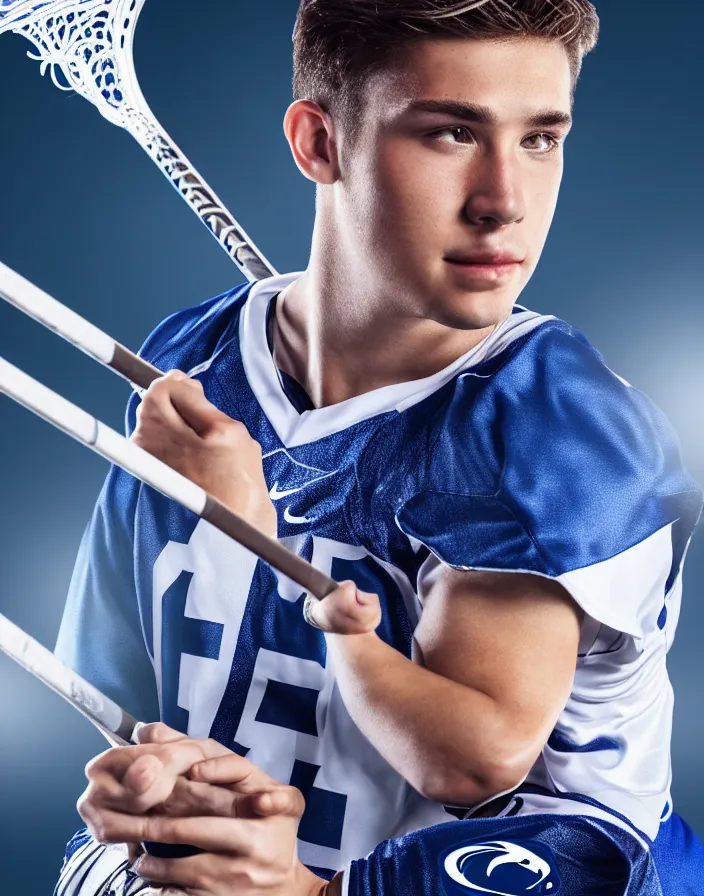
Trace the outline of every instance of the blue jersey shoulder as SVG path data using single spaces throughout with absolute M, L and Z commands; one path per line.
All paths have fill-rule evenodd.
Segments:
M 140 351 L 140 355 L 162 369 L 180 369 L 186 372 L 209 359 L 223 342 L 232 339 L 236 334 L 236 328 L 239 312 L 252 287 L 251 282 L 238 286 L 223 294 L 210 299 L 198 305 L 181 310 L 171 315 L 159 324 L 146 340 Z
M 236 338 L 239 313 L 247 298 L 252 287 L 252 283 L 246 283 L 195 306 L 180 310 L 171 315 L 159 324 L 146 339 L 139 353 L 144 358 L 164 372 L 171 370 L 191 371 L 210 360 L 222 347 Z M 126 410 L 126 431 L 130 434 L 136 425 L 136 410 L 140 400 L 138 393 L 133 393 Z
M 560 320 L 549 320 L 515 342 L 497 356 L 457 376 L 433 412 L 425 440 L 425 460 L 413 484 L 412 494 L 404 487 L 397 513 L 398 526 L 451 565 L 535 572 L 553 577 L 606 560 L 638 543 L 669 523 L 679 522 L 678 553 L 683 553 L 701 509 L 701 492 L 683 468 L 677 438 L 665 417 L 648 398 L 615 375 L 584 336 Z

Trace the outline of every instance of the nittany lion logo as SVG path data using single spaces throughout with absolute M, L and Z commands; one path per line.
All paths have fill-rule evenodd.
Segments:
M 494 896 L 555 896 L 560 892 L 561 884 L 552 853 L 547 847 L 532 841 L 501 841 L 497 840 L 471 843 L 453 849 L 441 858 L 444 888 L 451 894 L 490 894 Z

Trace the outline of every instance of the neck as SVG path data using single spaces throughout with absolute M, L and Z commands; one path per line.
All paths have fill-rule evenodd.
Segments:
M 328 252 L 323 259 L 314 254 L 308 268 L 301 278 L 282 292 L 277 302 L 274 331 L 274 349 L 277 365 L 301 384 L 306 390 L 316 408 L 325 407 L 385 386 L 423 378 L 437 373 L 474 347 L 493 331 L 494 327 L 483 330 L 458 330 L 410 313 L 395 296 L 372 288 L 362 280 L 363 273 L 347 269 Z

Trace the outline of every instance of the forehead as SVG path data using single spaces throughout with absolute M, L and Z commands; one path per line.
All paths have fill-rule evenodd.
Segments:
M 425 39 L 408 45 L 400 51 L 393 64 L 373 77 L 368 85 L 367 102 L 384 116 L 398 114 L 412 102 L 420 100 L 451 100 L 489 106 L 500 118 L 529 117 L 531 111 L 548 107 L 570 112 L 572 78 L 567 51 L 559 41 L 539 38 L 513 38 L 501 40 L 456 39 Z

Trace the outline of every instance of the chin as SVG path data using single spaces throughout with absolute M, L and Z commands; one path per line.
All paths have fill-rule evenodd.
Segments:
M 518 297 L 515 290 L 509 291 L 496 289 L 491 291 L 473 292 L 458 292 L 454 290 L 438 297 L 438 301 L 433 303 L 433 307 L 428 309 L 428 316 L 444 326 L 464 330 L 480 330 L 495 327 L 509 316 Z

